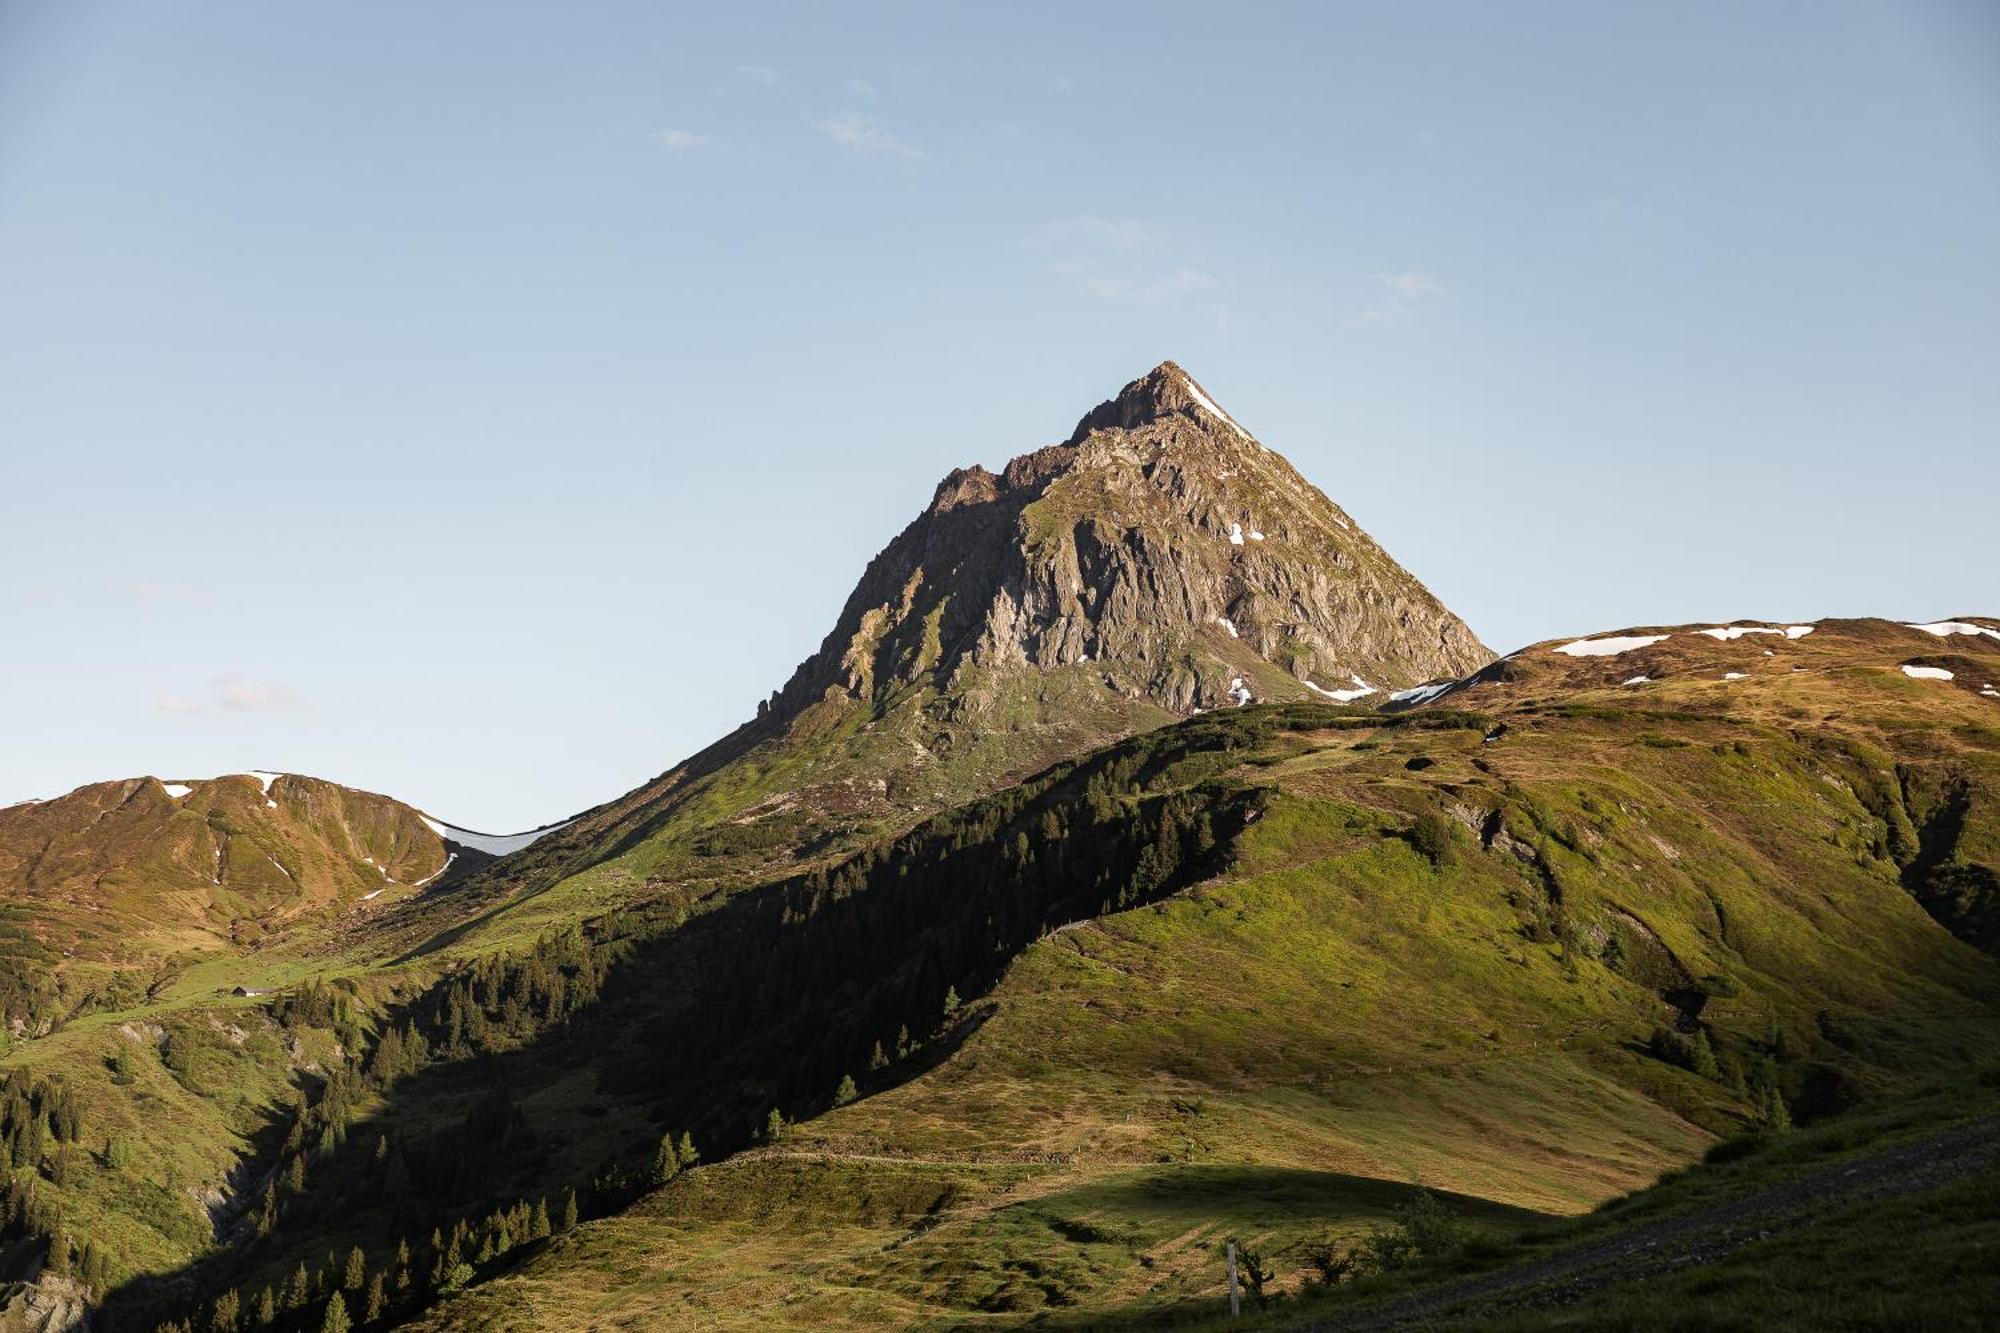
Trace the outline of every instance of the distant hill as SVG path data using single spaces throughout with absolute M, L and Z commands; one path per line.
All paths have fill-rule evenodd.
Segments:
M 88 785 L 58 798 L 0 808 L 0 948 L 8 963 L 0 972 L 0 1014 L 16 1036 L 37 1035 L 81 1011 L 122 1008 L 140 1000 L 175 967 L 205 956 L 245 951 L 289 927 L 355 905 L 395 897 L 436 881 L 445 869 L 448 849 L 415 810 L 394 800 L 301 775 L 255 772 L 205 779 L 134 778 Z

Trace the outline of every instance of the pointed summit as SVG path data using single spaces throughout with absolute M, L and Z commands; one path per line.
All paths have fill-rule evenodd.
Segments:
M 1172 415 L 1181 415 L 1200 420 L 1203 414 L 1249 440 L 1251 435 L 1223 410 L 1180 365 L 1168 359 L 1146 374 L 1128 383 L 1115 397 L 1103 403 L 1081 418 L 1067 443 L 1078 444 L 1095 431 L 1136 428 Z

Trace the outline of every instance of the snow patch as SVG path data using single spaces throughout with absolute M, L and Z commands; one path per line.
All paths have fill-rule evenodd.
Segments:
M 413 888 L 422 888 L 445 874 L 451 867 L 456 858 L 457 853 L 451 851 L 440 870 L 412 885 Z
M 358 901 L 365 902 L 370 901 L 377 897 L 386 890 L 378 888 L 362 896 Z
M 1910 624 L 1906 626 L 1939 637 L 1962 634 L 1975 636 L 1984 635 L 2000 641 L 2000 631 L 1968 622 L 1945 621 L 1922 624 Z
M 1262 542 L 1265 540 L 1265 535 L 1262 531 L 1252 530 L 1248 534 L 1251 541 Z
M 1637 675 L 1623 682 L 1624 685 L 1629 686 L 1651 683 L 1651 678 L 1644 675 Z
M 1221 409 L 1190 379 L 1183 375 L 1182 382 L 1187 391 L 1196 404 L 1229 427 L 1245 439 L 1251 439 L 1250 435 L 1225 412 Z
M 296 883 L 296 879 L 275 857 L 266 856 L 268 861 L 289 879 L 293 879 Z
M 1731 641 L 1748 634 L 1776 634 L 1784 632 L 1775 627 L 1765 626 L 1717 626 L 1697 629 L 1693 632 L 1708 636 L 1720 641 Z
M 190 794 L 193 789 L 190 785 L 175 783 L 162 782 L 162 786 L 169 797 L 178 800 Z
M 486 834 L 450 825 L 419 812 L 420 819 L 438 836 L 451 842 L 496 856 L 505 855 L 526 847 L 543 837 L 567 827 L 575 821 L 571 819 L 526 832 L 502 835 Z
M 1724 674 L 1722 679 L 1726 681 L 1738 680 L 1747 678 L 1746 673 L 1732 671 Z
M 1240 546 L 1244 545 L 1243 529 L 1240 523 L 1232 523 L 1229 536 L 1230 543 L 1235 546 Z
M 1215 622 L 1227 631 L 1231 638 L 1241 638 L 1238 630 L 1229 618 L 1219 616 L 1214 618 Z
M 1626 636 L 1579 640 L 1554 648 L 1552 652 L 1578 657 L 1612 656 L 1652 645 L 1668 638 L 1669 634 Z
M 1355 688 L 1351 689 L 1329 690 L 1308 679 L 1303 682 L 1308 688 L 1336 702 L 1347 703 L 1377 692 L 1375 688 L 1358 675 L 1351 675 L 1350 678 Z
M 1241 676 L 1232 678 L 1229 690 L 1229 694 L 1239 708 L 1254 701 L 1254 696 Z
M 1454 681 L 1444 681 L 1392 692 L 1389 697 L 1392 702 L 1415 705 L 1425 703 L 1447 691 L 1460 682 Z
M 1767 625 L 1730 625 L 1698 628 L 1692 631 L 1722 641 L 1731 641 L 1750 634 L 1781 634 L 1788 639 L 1795 640 L 1813 632 L 1814 625 L 1771 626 Z
M 1905 664 L 1900 667 L 1905 675 L 1914 678 L 1949 681 L 1954 679 L 1954 673 L 1947 669 L 1927 666 Z
M 268 797 L 272 783 L 283 775 L 279 773 L 252 770 L 240 775 L 251 777 L 259 782 L 262 794 Z

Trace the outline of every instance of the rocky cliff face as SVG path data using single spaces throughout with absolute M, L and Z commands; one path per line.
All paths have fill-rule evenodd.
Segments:
M 998 475 L 976 466 L 946 476 L 929 507 L 873 561 L 821 648 L 766 705 L 767 716 L 782 725 L 823 720 L 831 709 L 886 707 L 913 686 L 977 694 L 980 673 L 1018 669 L 1048 671 L 1091 664 L 1109 689 L 1181 714 L 1257 699 L 1329 697 L 1372 700 L 1428 679 L 1466 674 L 1492 658 L 1467 627 L 1280 456 L 1263 447 L 1177 366 L 1168 361 L 1086 415 L 1066 442 L 1015 458 Z

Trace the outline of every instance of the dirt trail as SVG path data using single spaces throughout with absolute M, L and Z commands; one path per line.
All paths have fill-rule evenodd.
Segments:
M 1963 1124 L 1870 1156 L 1830 1162 L 1783 1183 L 1753 1193 L 1622 1229 L 1524 1266 L 1451 1281 L 1304 1326 L 1327 1333 L 1420 1326 L 1452 1318 L 1486 1317 L 1520 1309 L 1568 1305 L 1609 1286 L 1714 1262 L 1751 1243 L 1816 1222 L 1829 1213 L 1861 1202 L 1941 1187 L 2000 1161 L 2000 1114 Z

